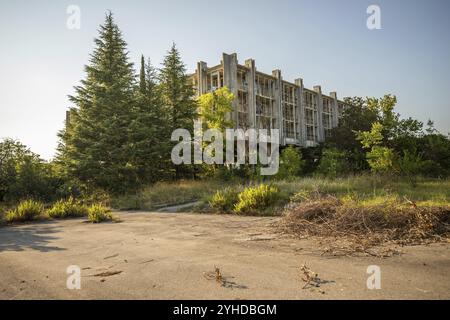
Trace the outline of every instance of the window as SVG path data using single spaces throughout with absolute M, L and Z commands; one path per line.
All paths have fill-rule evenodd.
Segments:
M 238 80 L 238 89 L 243 91 L 247 91 L 248 85 L 248 83 L 246 77 L 246 72 L 244 71 L 238 71 L 237 82 Z
M 306 126 L 307 140 L 311 141 L 315 141 L 314 128 L 313 126 Z
M 314 123 L 314 115 L 313 110 L 310 109 L 306 109 L 305 112 L 305 118 L 306 118 L 305 120 L 306 124 L 313 125 Z
M 207 76 L 208 84 L 208 91 L 212 91 L 222 87 L 224 83 L 223 72 L 224 71 L 221 70 L 213 72 Z

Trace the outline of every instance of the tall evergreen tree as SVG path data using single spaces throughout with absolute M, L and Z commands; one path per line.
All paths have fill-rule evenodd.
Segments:
M 141 55 L 141 64 L 140 68 L 139 85 L 139 90 L 141 94 L 145 94 L 146 92 L 147 83 L 146 80 L 146 68 L 144 55 Z
M 174 43 L 171 48 L 167 53 L 164 59 L 159 78 L 163 105 L 166 107 L 170 132 L 179 128 L 188 129 L 192 134 L 193 130 L 193 121 L 196 116 L 196 104 L 194 98 L 194 90 L 186 73 L 186 68 L 182 60 L 179 52 Z M 176 178 L 179 178 L 182 172 L 188 171 L 186 167 L 175 166 L 174 170 Z
M 111 191 L 122 191 L 133 185 L 136 180 L 136 169 L 130 161 L 127 153 L 129 142 L 129 126 L 133 117 L 133 112 L 135 80 L 133 65 L 129 61 L 126 44 L 118 27 L 114 22 L 113 15 L 109 12 L 106 16 L 104 24 L 100 26 L 99 35 L 95 40 L 96 47 L 90 57 L 89 65 L 85 66 L 86 77 L 75 89 L 76 94 L 68 97 L 76 107 L 70 114 L 70 123 L 66 125 L 66 130 L 60 133 L 62 141 L 60 148 L 60 157 L 67 168 L 69 174 L 88 184 L 103 188 Z
M 170 136 L 168 136 L 168 120 L 164 109 L 158 84 L 156 71 L 149 59 L 146 64 L 143 55 L 141 61 L 140 77 L 139 86 L 136 95 L 136 103 L 134 111 L 136 116 L 130 128 L 131 132 L 130 137 L 130 156 L 137 169 L 138 179 L 141 184 L 152 182 L 165 178 L 165 172 L 169 167 L 168 161 L 170 160 Z

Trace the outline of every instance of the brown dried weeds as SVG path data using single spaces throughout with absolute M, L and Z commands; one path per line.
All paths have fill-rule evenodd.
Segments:
M 375 256 L 391 256 L 399 251 L 394 246 L 405 245 L 412 245 L 444 241 L 448 241 L 450 237 L 450 206 L 438 206 L 420 207 L 410 200 L 402 203 L 388 203 L 380 205 L 362 205 L 355 202 L 343 204 L 339 199 L 331 196 L 326 196 L 296 204 L 291 204 L 286 210 L 280 225 L 282 231 L 288 234 L 301 237 L 317 237 L 321 245 L 322 254 L 341 255 L 352 255 L 359 254 Z

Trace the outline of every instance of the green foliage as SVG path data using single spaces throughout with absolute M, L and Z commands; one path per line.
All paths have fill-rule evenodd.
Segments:
M 133 188 L 137 183 L 137 165 L 130 160 L 129 146 L 134 143 L 129 136 L 130 125 L 138 114 L 132 107 L 136 105 L 135 92 L 135 78 L 133 66 L 129 61 L 126 44 L 118 27 L 115 23 L 112 14 L 107 13 L 104 24 L 100 26 L 99 35 L 95 40 L 96 47 L 91 55 L 89 65 L 85 66 L 86 77 L 75 89 L 76 95 L 68 97 L 75 106 L 70 113 L 70 120 L 65 129 L 59 135 L 62 141 L 59 147 L 59 161 L 64 164 L 69 175 L 85 183 L 114 192 L 122 191 L 129 188 Z
M 47 215 L 52 218 L 59 218 L 78 217 L 82 217 L 87 216 L 88 212 L 88 208 L 80 202 L 75 200 L 75 199 L 71 197 L 66 200 L 59 200 L 53 204 L 51 208 L 46 211 Z
M 422 173 L 422 170 L 425 165 L 424 161 L 423 161 L 421 156 L 416 152 L 412 152 L 408 150 L 405 150 L 403 156 L 398 159 L 397 163 L 399 167 L 400 172 L 405 175 L 409 176 L 412 175 L 416 175 Z
M 342 117 L 339 121 L 339 126 L 332 129 L 331 134 L 327 139 L 325 145 L 326 148 L 335 148 L 346 153 L 348 167 L 349 171 L 358 172 L 365 170 L 369 168 L 366 158 L 366 152 L 359 141 L 357 139 L 355 132 L 366 131 L 370 131 L 374 122 L 378 121 L 377 112 L 369 108 L 367 104 L 367 100 L 360 97 L 354 97 L 352 98 L 344 98 L 345 102 L 352 107 L 350 107 L 345 109 Z
M 112 214 L 110 209 L 101 204 L 94 204 L 89 207 L 87 211 L 88 213 L 88 220 L 93 223 L 100 223 L 106 221 L 112 221 L 114 218 Z
M 234 121 L 229 119 L 229 115 L 233 110 L 233 102 L 235 97 L 231 91 L 226 87 L 222 87 L 212 92 L 206 93 L 197 98 L 197 102 L 199 115 L 202 122 L 204 132 L 209 129 L 214 129 L 220 131 L 223 135 L 226 129 L 230 128 L 234 128 Z M 209 177 L 220 177 L 226 179 L 233 174 L 230 168 L 209 163 L 206 163 L 201 166 L 203 175 Z M 212 158 L 216 157 L 216 153 L 220 148 L 224 155 L 226 146 L 222 141 L 216 141 L 216 136 L 210 140 L 211 144 L 205 141 L 203 145 L 203 151 Z
M 436 177 L 447 177 L 450 173 L 450 139 L 434 130 L 430 135 L 430 133 L 418 139 L 417 144 L 417 152 L 421 155 L 424 162 L 423 173 L 427 173 L 425 174 Z
M 361 199 L 368 199 L 395 196 L 402 199 L 405 197 L 422 205 L 431 204 L 435 205 L 449 203 L 450 199 L 450 180 L 417 177 L 414 186 L 406 177 L 379 174 L 375 175 L 365 174 L 333 178 L 323 177 L 300 177 L 290 180 L 275 180 L 271 185 L 279 190 L 275 204 L 269 208 L 269 211 L 284 205 L 291 196 L 300 199 L 314 199 L 318 196 L 329 194 L 340 198 L 349 197 Z M 238 193 L 242 191 L 243 180 L 231 180 L 225 183 L 219 180 L 209 180 L 205 179 L 173 182 L 162 182 L 146 187 L 139 193 L 111 198 L 111 207 L 118 209 L 136 209 L 153 210 L 161 207 L 187 203 L 204 199 L 205 208 L 209 203 L 213 195 L 219 190 L 227 188 Z M 253 213 L 265 214 L 265 208 Z
M 196 104 L 194 98 L 194 89 L 187 75 L 185 66 L 182 60 L 179 52 L 174 43 L 171 48 L 167 53 L 164 59 L 162 67 L 160 71 L 159 77 L 163 103 L 168 109 L 168 114 L 171 125 L 171 131 L 172 131 L 178 128 L 183 128 L 187 129 L 192 128 L 196 113 Z
M 370 149 L 366 155 L 367 162 L 372 171 L 376 172 L 395 173 L 399 173 L 408 177 L 410 181 L 414 181 L 413 176 L 421 174 L 440 176 L 444 176 L 448 175 L 448 156 L 450 156 L 450 140 L 436 132 L 431 121 L 428 122 L 428 128 L 423 133 L 423 123 L 412 118 L 400 119 L 400 115 L 394 112 L 394 108 L 397 101 L 395 96 L 387 95 L 380 99 L 368 98 L 366 104 L 368 109 L 375 113 L 377 119 L 371 123 L 371 130 L 361 130 L 356 132 L 356 138 L 361 142 L 361 146 L 365 149 Z M 439 145 L 438 150 L 429 151 L 430 143 Z M 441 158 L 440 156 L 436 157 L 437 153 L 445 156 Z M 447 156 L 447 160 L 441 161 Z M 436 170 L 432 170 L 433 166 Z
M 220 212 L 231 212 L 239 199 L 238 195 L 240 188 L 234 188 L 228 187 L 218 191 L 210 198 L 209 203 L 210 207 Z
M 138 192 L 128 194 L 111 196 L 111 207 L 122 210 L 129 210 L 138 209 L 153 210 L 161 207 L 188 203 L 200 200 L 205 198 L 209 198 L 215 191 L 224 187 L 224 181 L 208 180 L 181 180 L 173 182 L 159 182 L 149 186 L 144 187 Z
M 305 161 L 302 158 L 302 153 L 296 148 L 292 146 L 289 146 L 282 151 L 280 157 L 280 161 L 279 170 L 276 176 L 279 179 L 291 179 L 301 174 L 303 169 L 305 165 Z
M 128 160 L 134 169 L 136 183 L 136 187 L 144 185 L 165 179 L 170 176 L 167 170 L 171 167 L 170 156 L 170 138 L 168 113 L 167 109 L 163 106 L 161 92 L 160 88 L 158 84 L 157 73 L 149 60 L 146 64 L 142 56 L 141 64 L 139 88 L 136 92 L 136 101 L 133 110 L 134 115 L 132 121 L 129 126 L 129 134 L 128 138 L 130 142 L 126 151 L 128 155 Z
M 322 145 L 319 145 L 315 147 L 311 147 L 303 148 L 302 151 L 302 158 L 304 161 L 303 173 L 306 175 L 311 174 L 315 172 L 320 162 L 320 159 L 322 155 L 322 149 L 326 146 Z
M 250 214 L 254 213 L 261 214 L 263 210 L 267 210 L 270 206 L 274 205 L 279 198 L 279 190 L 274 186 L 266 184 L 260 184 L 259 186 L 253 187 L 248 187 L 243 190 L 238 196 L 238 201 L 234 207 L 234 212 L 238 214 Z
M 406 175 L 405 171 L 413 171 L 432 176 L 448 176 L 450 167 L 450 139 L 436 131 L 433 126 L 433 122 L 429 120 L 427 129 L 423 132 L 423 123 L 412 118 L 401 119 L 399 114 L 395 112 L 396 96 L 386 95 L 380 99 L 370 98 L 365 99 L 357 97 L 344 99 L 351 106 L 345 110 L 343 116 L 339 121 L 339 126 L 333 129 L 325 144 L 326 148 L 333 147 L 345 153 L 347 161 L 348 170 L 356 173 L 369 169 L 380 172 L 400 173 Z M 416 155 L 414 161 L 411 157 L 412 153 Z M 417 165 L 411 162 L 418 160 Z
M 373 146 L 371 151 L 367 153 L 367 159 L 369 164 L 371 168 L 374 172 L 390 172 L 394 166 L 395 156 L 393 150 L 389 148 L 385 147 L 377 146 Z
M 322 155 L 320 161 L 320 163 L 316 171 L 319 174 L 327 177 L 334 178 L 341 175 L 347 171 L 347 163 L 346 156 L 345 152 L 339 150 L 335 148 L 327 148 L 322 151 Z
M 7 212 L 5 217 L 7 222 L 22 222 L 35 220 L 44 214 L 44 205 L 40 202 L 32 200 L 26 200 L 21 202 L 20 202 L 16 208 L 11 210 Z
M 376 122 L 372 124 L 372 126 L 371 131 L 368 131 L 358 132 L 357 135 L 358 140 L 360 140 L 364 148 L 370 148 L 377 145 L 381 144 L 383 140 L 382 130 L 383 132 L 383 126 L 380 122 Z
M 17 141 L 10 139 L 4 139 L 0 144 L 0 202 L 5 201 L 12 202 L 29 197 L 48 201 L 52 199 L 62 184 L 58 176 L 53 169 L 53 164 L 44 162 L 37 154 L 32 152 L 24 145 Z
M 196 112 L 197 106 L 194 98 L 195 94 L 192 84 L 188 77 L 185 66 L 182 60 L 179 52 L 174 43 L 171 48 L 167 53 L 164 59 L 162 68 L 160 69 L 159 78 L 162 102 L 166 109 L 169 125 L 169 132 L 172 132 L 176 129 L 181 128 L 186 129 L 193 133 L 193 121 L 197 116 Z M 173 166 L 173 170 L 177 179 L 191 175 L 194 171 L 192 166 L 184 165 Z
M 232 104 L 235 98 L 232 92 L 226 87 L 222 87 L 212 92 L 204 94 L 197 98 L 197 102 L 199 109 L 199 114 L 207 129 L 211 129 L 212 128 L 217 129 L 223 132 L 225 129 L 234 127 L 234 122 L 227 118 L 228 114 L 234 110 Z

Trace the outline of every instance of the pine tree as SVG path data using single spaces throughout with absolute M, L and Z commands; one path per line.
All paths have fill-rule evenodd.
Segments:
M 170 132 L 176 129 L 181 128 L 189 130 L 192 135 L 193 129 L 193 121 L 196 116 L 196 104 L 194 98 L 194 91 L 192 86 L 186 73 L 186 68 L 174 43 L 164 59 L 162 67 L 160 71 L 160 86 L 163 104 L 166 108 L 169 122 L 169 128 Z M 176 178 L 180 178 L 182 171 L 186 171 L 186 167 L 175 166 L 175 174 Z
M 145 94 L 146 92 L 147 83 L 146 82 L 146 68 L 144 55 L 141 55 L 141 65 L 140 69 L 139 86 L 139 90 L 141 94 Z
M 142 184 L 154 182 L 163 179 L 169 166 L 168 162 L 170 159 L 170 137 L 168 134 L 168 121 L 163 105 L 157 79 L 156 71 L 149 60 L 146 64 L 142 56 L 141 61 L 139 88 L 136 94 L 135 118 L 130 128 L 131 132 L 130 138 L 131 142 L 130 156 L 137 170 L 139 183 Z
M 113 20 L 113 16 L 110 11 L 106 16 L 104 24 L 100 26 L 99 35 L 95 41 L 96 47 L 90 57 L 89 65 L 85 67 L 86 77 L 75 89 L 76 94 L 68 98 L 77 107 L 71 112 L 70 123 L 60 135 L 62 142 L 60 149 L 60 157 L 67 168 L 69 174 L 90 185 L 112 191 L 122 191 L 132 186 L 136 180 L 136 170 L 130 162 L 127 152 L 129 148 L 129 126 L 133 118 L 133 111 L 135 80 L 133 66 L 129 61 L 127 49 L 120 30 Z

